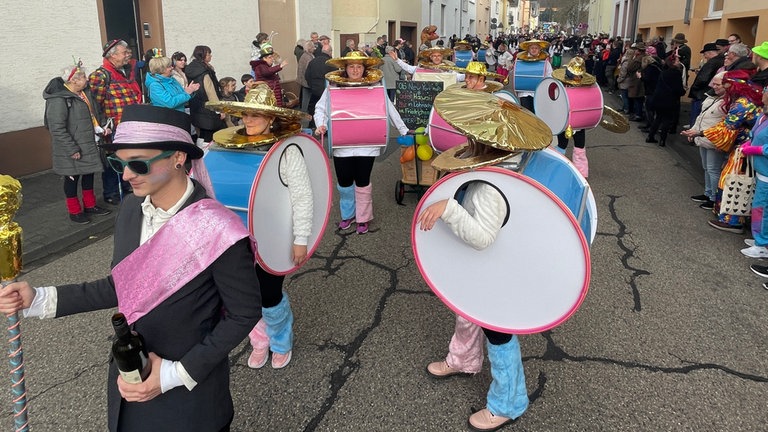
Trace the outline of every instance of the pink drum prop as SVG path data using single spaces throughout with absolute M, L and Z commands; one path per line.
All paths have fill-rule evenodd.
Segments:
M 385 88 L 380 85 L 365 87 L 329 87 L 329 101 L 330 125 L 328 129 L 330 142 L 333 148 L 359 147 L 370 146 L 386 146 L 388 141 L 387 96 Z
M 549 125 L 555 135 L 565 131 L 570 124 L 572 130 L 589 129 L 598 126 L 602 118 L 604 102 L 602 92 L 597 84 L 589 86 L 566 86 L 561 81 L 551 78 L 546 78 L 537 86 L 534 97 L 534 106 L 536 115 Z
M 496 167 L 487 167 L 471 171 L 452 174 L 442 178 L 427 191 L 417 206 L 412 224 L 412 246 L 418 267 L 425 281 L 440 299 L 457 314 L 485 328 L 512 334 L 527 334 L 543 332 L 564 323 L 578 308 L 587 294 L 591 272 L 589 246 L 582 230 L 572 213 L 554 193 L 534 180 L 509 170 Z M 508 218 L 492 244 L 483 250 L 475 250 L 453 234 L 450 227 L 439 219 L 431 231 L 422 231 L 416 224 L 417 217 L 431 204 L 444 199 L 455 198 L 462 187 L 471 182 L 484 182 L 496 187 L 509 204 Z M 557 253 L 553 256 L 553 245 L 556 245 Z

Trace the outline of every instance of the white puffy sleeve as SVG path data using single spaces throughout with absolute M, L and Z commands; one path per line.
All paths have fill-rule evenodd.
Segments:
M 463 205 L 454 199 L 449 200 L 441 219 L 450 226 L 452 232 L 466 243 L 477 250 L 481 250 L 489 246 L 494 242 L 507 214 L 507 204 L 500 192 L 495 188 L 485 183 L 478 182 L 469 186 L 463 200 Z
M 307 245 L 309 236 L 311 233 L 313 210 L 313 193 L 305 160 L 301 152 L 297 146 L 292 145 L 287 147 L 284 153 L 281 157 L 280 172 L 280 176 L 287 185 L 291 202 L 294 240 L 294 244 L 299 245 Z

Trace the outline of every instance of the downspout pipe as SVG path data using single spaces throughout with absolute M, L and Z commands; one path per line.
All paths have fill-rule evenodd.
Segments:
M 377 0 L 377 13 L 376 20 L 372 27 L 365 33 L 370 34 L 371 34 L 374 29 L 378 26 L 380 19 L 380 1 L 382 0 Z
M 683 23 L 687 25 L 690 25 L 690 20 L 691 10 L 692 0 L 686 0 L 684 14 Z

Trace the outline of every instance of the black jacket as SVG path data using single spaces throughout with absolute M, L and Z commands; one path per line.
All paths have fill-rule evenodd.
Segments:
M 178 431 L 219 431 L 232 419 L 234 411 L 229 386 L 229 352 L 243 341 L 261 317 L 261 297 L 249 240 L 244 238 L 229 248 L 214 263 L 159 305 L 134 323 L 134 329 L 144 337 L 147 349 L 165 359 L 180 361 L 197 385 L 191 392 L 183 386 L 172 389 L 147 402 L 127 402 L 120 397 L 116 382 L 118 374 L 115 363 L 110 361 L 108 380 L 108 424 L 110 432 Z M 58 287 L 57 317 L 118 306 L 114 283 L 110 276 L 93 282 Z M 142 219 L 141 204 L 144 200 L 131 194 L 125 198 L 117 216 L 114 235 L 113 267 L 139 247 Z M 196 182 L 194 192 L 181 209 L 206 197 L 205 190 Z
M 185 67 L 184 71 L 190 83 L 194 82 L 200 84 L 201 88 L 195 92 L 189 102 L 192 124 L 202 129 L 209 130 L 219 130 L 226 127 L 226 123 L 220 117 L 216 112 L 205 108 L 205 104 L 209 99 L 204 87 L 204 80 L 206 76 L 211 80 L 217 95 L 220 99 L 219 82 L 214 71 L 208 67 L 202 62 L 195 59 Z
M 327 65 L 326 61 L 332 59 L 328 54 L 321 51 L 315 51 L 315 58 L 309 62 L 305 75 L 308 84 L 313 96 L 318 98 L 321 97 L 326 85 L 325 75 L 329 72 L 336 70 L 333 66 Z
M 690 88 L 689 95 L 692 99 L 703 100 L 707 97 L 705 94 L 709 89 L 709 83 L 717 72 L 718 69 L 723 66 L 723 62 L 724 58 L 719 55 L 710 59 L 702 66 Z

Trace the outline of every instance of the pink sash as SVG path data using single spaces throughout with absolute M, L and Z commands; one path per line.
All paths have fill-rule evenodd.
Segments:
M 203 199 L 192 204 L 175 215 L 159 229 L 155 235 L 125 258 L 112 269 L 112 274 L 115 285 L 119 309 L 126 317 L 129 324 L 133 323 L 164 301 L 207 268 L 230 247 L 238 241 L 250 235 L 237 215 L 213 199 Z M 251 239 L 254 253 L 256 249 L 255 242 Z

